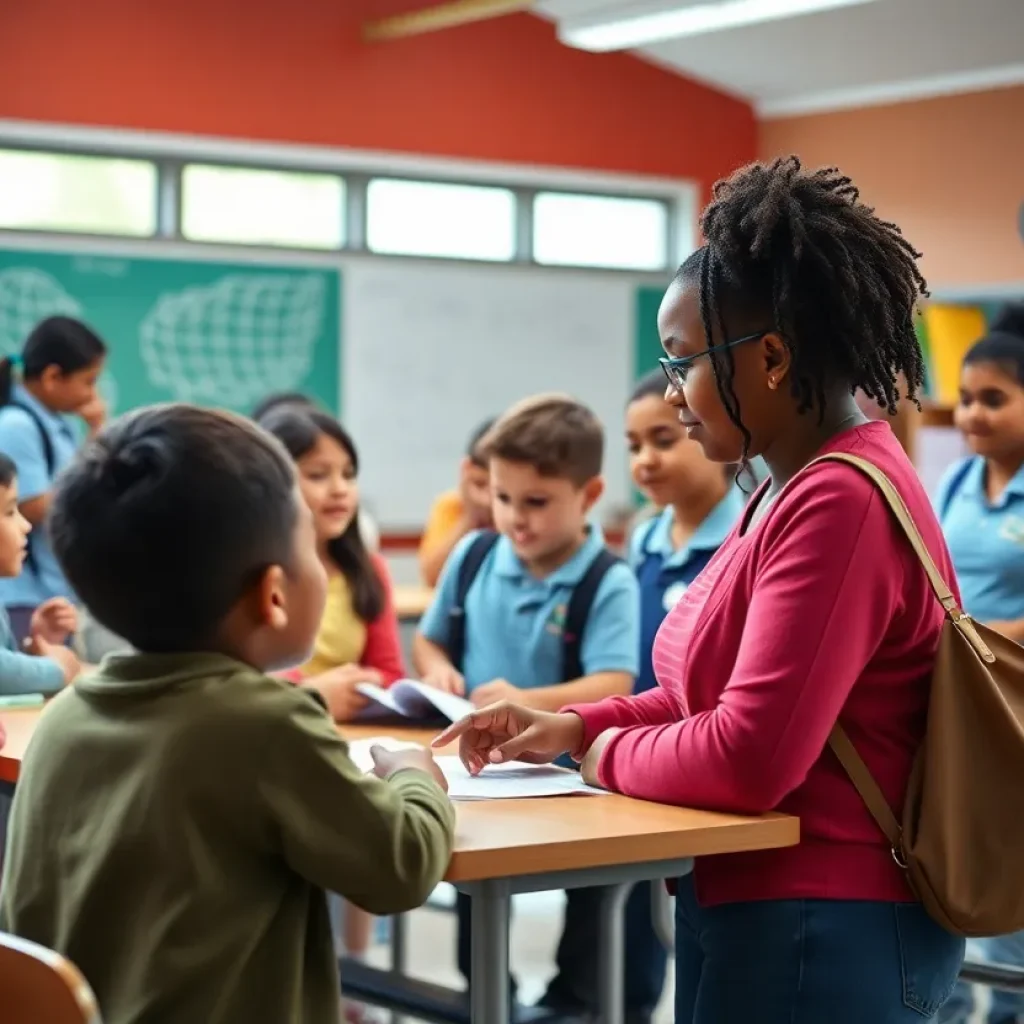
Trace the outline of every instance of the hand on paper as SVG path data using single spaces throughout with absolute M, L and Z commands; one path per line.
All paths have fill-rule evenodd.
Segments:
M 565 752 L 575 749 L 583 739 L 583 722 L 577 715 L 536 711 L 503 701 L 474 712 L 446 729 L 433 742 L 433 747 L 442 747 L 458 739 L 460 759 L 471 774 L 478 774 L 487 764 L 498 764 L 515 760 L 533 764 L 549 763 Z
M 413 769 L 429 773 L 439 785 L 447 792 L 448 784 L 439 766 L 428 749 L 423 747 L 410 747 L 398 750 L 389 750 L 381 745 L 375 745 L 369 750 L 374 763 L 373 773 L 384 780 L 399 770 Z
M 523 692 L 517 687 L 503 679 L 496 679 L 475 688 L 468 697 L 475 707 L 480 708 L 503 701 L 525 705 Z
M 460 696 L 465 696 L 465 682 L 462 674 L 449 663 L 441 665 L 430 666 L 423 674 L 420 681 L 426 685 L 442 691 Z

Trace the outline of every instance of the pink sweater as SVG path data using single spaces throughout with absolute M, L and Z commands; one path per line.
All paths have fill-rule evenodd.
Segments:
M 570 708 L 585 721 L 585 750 L 604 729 L 620 727 L 600 758 L 599 775 L 606 788 L 651 801 L 725 811 L 759 813 L 775 809 L 800 817 L 802 844 L 792 849 L 702 858 L 694 871 L 698 897 L 704 905 L 760 899 L 812 898 L 905 901 L 913 898 L 883 838 L 825 741 L 839 718 L 895 809 L 901 811 L 912 760 L 923 734 L 929 680 L 944 615 L 911 548 L 873 484 L 851 467 L 824 463 L 797 476 L 752 531 L 743 536 L 738 525 L 663 624 L 653 650 L 658 687 L 643 694 Z M 874 422 L 842 433 L 826 449 L 859 454 L 884 470 L 900 492 L 944 576 L 955 586 L 951 561 L 925 491 L 887 424 Z

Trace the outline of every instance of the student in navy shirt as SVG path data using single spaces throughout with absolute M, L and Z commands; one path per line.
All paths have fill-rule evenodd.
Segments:
M 959 581 L 965 612 L 1024 644 L 1024 338 L 1005 330 L 988 334 L 969 351 L 963 363 L 955 422 L 974 454 L 950 468 L 936 492 L 936 508 Z M 998 963 L 1024 966 L 1024 933 L 983 940 L 987 958 Z M 1015 1024 L 1024 1014 L 1024 996 L 995 990 L 987 1024 Z M 965 1024 L 971 1017 L 973 1000 L 968 986 L 960 984 L 938 1018 L 942 1024 Z
M 0 580 L 0 602 L 7 610 L 18 643 L 27 635 L 32 615 L 38 607 L 55 598 L 75 599 L 51 550 L 44 525 L 55 477 L 72 459 L 79 443 L 71 416 L 82 419 L 91 433 L 102 427 L 106 409 L 95 388 L 107 354 L 103 341 L 83 323 L 61 315 L 41 321 L 28 336 L 21 355 L 0 360 L 0 451 L 15 463 L 20 487 L 20 511 L 33 527 L 25 566 L 19 578 Z M 15 370 L 20 369 L 20 382 L 16 379 Z
M 641 604 L 640 669 L 634 692 L 644 691 L 656 685 L 652 663 L 652 645 L 663 619 L 711 558 L 740 517 L 746 497 L 734 483 L 732 470 L 707 460 L 699 443 L 689 440 L 674 408 L 665 401 L 666 379 L 660 368 L 642 379 L 633 392 L 626 413 L 626 429 L 632 479 L 647 499 L 663 511 L 634 528 L 629 547 L 629 560 L 639 580 Z M 661 994 L 666 974 L 666 951 L 654 932 L 651 910 L 655 883 L 641 883 L 632 890 L 626 909 L 626 985 L 628 1006 L 647 1006 L 652 1014 Z M 649 1015 L 635 1020 L 649 1022 Z

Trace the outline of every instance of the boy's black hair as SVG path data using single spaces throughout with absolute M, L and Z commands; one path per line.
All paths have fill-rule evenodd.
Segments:
M 10 404 L 13 385 L 13 369 L 16 361 L 20 363 L 24 380 L 38 379 L 49 366 L 56 366 L 65 375 L 90 368 L 104 358 L 108 349 L 100 337 L 81 321 L 65 316 L 55 316 L 43 320 L 32 330 L 26 340 L 19 361 L 6 357 L 0 360 L 0 406 Z
M 906 378 L 907 397 L 915 402 L 924 379 L 924 364 L 913 321 L 919 296 L 928 292 L 915 260 L 921 255 L 904 239 L 898 227 L 877 217 L 873 209 L 862 203 L 851 179 L 832 167 L 804 173 L 796 156 L 750 165 L 715 185 L 713 199 L 702 215 L 701 225 L 706 244 L 689 258 L 678 271 L 676 280 L 697 286 L 705 337 L 710 348 L 715 325 L 723 342 L 749 331 L 776 329 L 792 353 L 791 389 L 801 412 L 812 410 L 822 419 L 829 389 L 838 386 L 862 391 L 893 415 L 900 399 L 898 376 Z M 710 356 L 723 406 L 744 438 L 744 455 L 751 441 L 733 387 L 735 363 L 732 348 L 713 351 Z
M 371 622 L 380 615 L 384 607 L 385 596 L 382 582 L 363 540 L 356 514 L 352 518 L 343 534 L 329 542 L 327 552 L 347 581 L 351 590 L 354 610 L 362 621 Z M 294 460 L 298 460 L 313 448 L 321 434 L 331 438 L 347 452 L 356 475 L 359 468 L 357 451 L 350 436 L 333 417 L 314 408 L 304 408 L 282 404 L 261 420 L 260 425 L 278 439 Z
M 495 424 L 497 418 L 491 417 L 479 425 L 470 436 L 466 451 L 466 455 L 469 460 L 478 466 L 486 468 L 486 459 L 482 457 L 480 450 L 480 443 Z
M 10 487 L 17 476 L 17 467 L 13 460 L 3 453 L 0 453 L 0 486 L 5 488 Z
M 158 653 L 208 650 L 224 618 L 250 585 L 271 565 L 291 569 L 298 503 L 293 465 L 281 446 L 248 420 L 228 413 L 181 404 L 147 407 L 117 420 L 84 447 L 69 468 L 58 478 L 50 514 L 51 545 L 73 589 L 101 623 L 142 651 Z
M 1000 307 L 989 325 L 989 332 L 993 334 L 1011 334 L 1024 339 L 1024 302 L 1009 302 Z
M 1024 387 L 1024 337 L 1008 332 L 991 332 L 976 343 L 966 354 L 963 361 L 964 366 L 982 363 L 993 363 L 1020 385 Z
M 627 405 L 648 397 L 665 397 L 668 382 L 664 373 L 660 368 L 646 374 L 636 383 L 631 393 Z
M 262 399 L 252 411 L 251 418 L 256 421 L 260 421 L 270 413 L 280 408 L 286 408 L 314 409 L 318 406 L 312 398 L 301 392 L 276 392 L 268 395 Z

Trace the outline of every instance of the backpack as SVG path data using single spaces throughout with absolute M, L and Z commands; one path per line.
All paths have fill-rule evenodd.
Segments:
M 28 405 L 13 400 L 9 405 L 24 412 L 35 425 L 38 431 L 48 475 L 52 481 L 56 467 L 56 458 L 51 438 L 43 422 L 37 412 Z M 34 573 L 37 571 L 35 556 L 30 542 L 26 552 L 24 568 Z
M 610 569 L 621 561 L 606 548 L 602 548 L 592 561 L 571 594 L 562 634 L 562 681 L 572 681 L 583 675 L 581 656 L 583 634 L 590 611 L 602 580 Z M 484 531 L 479 534 L 470 545 L 459 567 L 454 602 L 449 614 L 446 652 L 453 666 L 462 671 L 465 650 L 466 628 L 466 597 L 484 561 L 499 539 L 499 534 L 493 531 Z
M 834 727 L 828 743 L 892 847 L 893 858 L 906 872 L 911 886 L 928 913 L 948 931 L 966 937 L 987 937 L 1024 930 L 1024 776 L 1024 648 L 965 614 L 937 569 L 903 501 L 890 480 L 876 466 L 849 454 L 835 453 L 813 460 L 846 462 L 868 477 L 879 490 L 916 553 L 946 614 L 932 674 L 925 736 L 914 763 L 899 821 L 874 778 L 840 725 Z

